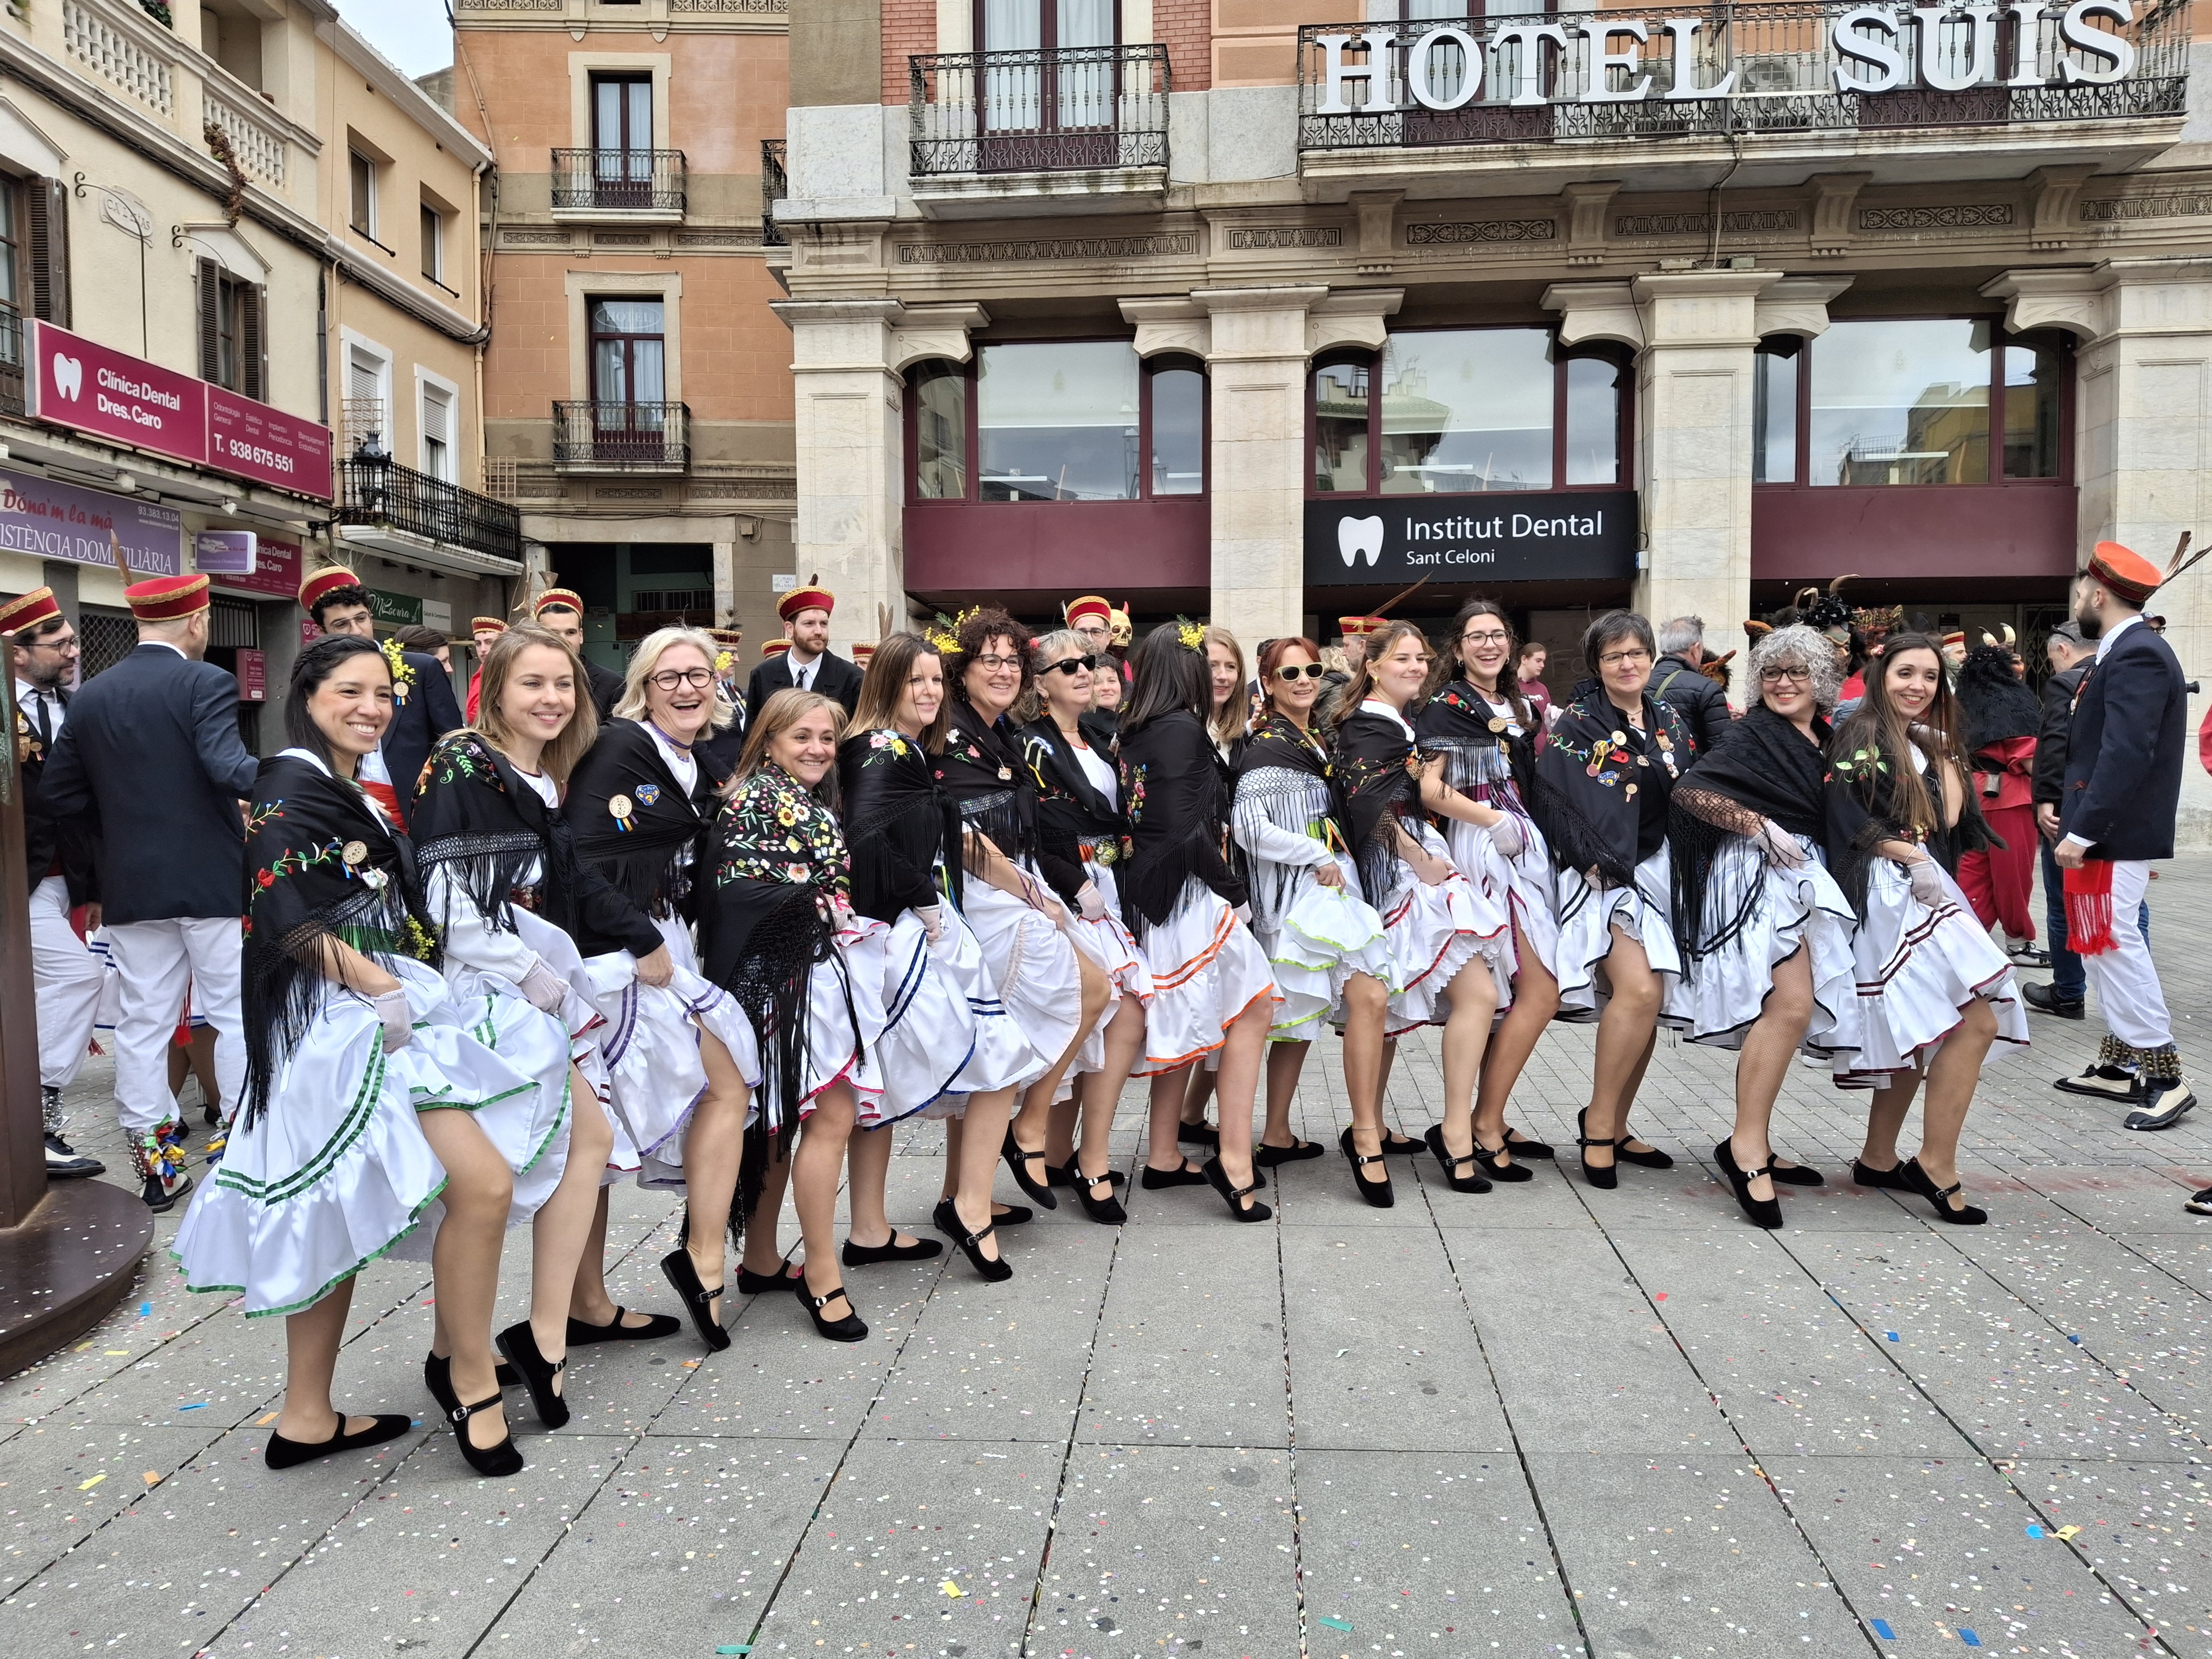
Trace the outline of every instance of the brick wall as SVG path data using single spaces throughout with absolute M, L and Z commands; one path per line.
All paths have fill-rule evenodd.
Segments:
M 938 0 L 881 0 L 883 76 L 881 100 L 885 105 L 903 106 L 909 97 L 908 57 L 937 51 Z
M 1153 39 L 1169 47 L 1173 89 L 1177 92 L 1201 91 L 1210 88 L 1212 78 L 1212 0 L 1153 0 Z

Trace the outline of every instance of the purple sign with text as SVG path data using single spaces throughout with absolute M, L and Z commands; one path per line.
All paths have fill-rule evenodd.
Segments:
M 112 568 L 110 531 L 119 543 L 133 572 L 145 576 L 182 574 L 181 515 L 171 508 L 9 471 L 0 471 L 0 550 Z

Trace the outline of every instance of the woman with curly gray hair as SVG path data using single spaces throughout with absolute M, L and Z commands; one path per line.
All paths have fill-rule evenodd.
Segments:
M 1795 624 L 1770 632 L 1753 647 L 1747 670 L 1759 699 L 1673 792 L 1668 823 L 1676 939 L 1685 971 L 1675 1012 L 1692 1041 L 1737 1050 L 1735 1131 L 1713 1152 L 1740 1205 L 1755 1224 L 1770 1229 L 1783 1225 L 1773 1184 L 1821 1185 L 1818 1172 L 1776 1159 L 1769 1140 L 1770 1115 L 1793 1054 L 1802 1049 L 1823 1056 L 1856 1048 L 1856 984 L 1851 945 L 1854 911 L 1824 864 L 1826 745 L 1841 672 L 1831 644 L 1812 628 Z

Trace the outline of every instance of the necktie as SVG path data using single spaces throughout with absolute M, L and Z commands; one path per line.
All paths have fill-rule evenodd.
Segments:
M 52 719 L 48 701 L 49 693 L 35 690 L 33 695 L 42 749 L 50 751 L 52 744 Z

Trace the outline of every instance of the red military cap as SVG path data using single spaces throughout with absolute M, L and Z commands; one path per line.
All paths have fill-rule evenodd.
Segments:
M 136 619 L 154 622 L 181 619 L 209 608 L 209 579 L 204 574 L 155 577 L 125 587 L 124 596 Z
M 854 644 L 851 648 L 852 660 L 864 669 L 870 661 L 877 647 L 872 643 Z
M 2096 544 L 2087 574 L 2124 600 L 2138 607 L 2146 603 L 2161 584 L 2163 575 L 2148 560 L 2117 542 L 2105 541 Z
M 532 613 L 533 620 L 542 617 L 544 612 L 550 608 L 564 608 L 574 610 L 580 617 L 586 608 L 580 595 L 573 590 L 554 586 L 538 596 L 532 605 Z
M 1073 629 L 1085 617 L 1095 617 L 1108 623 L 1110 628 L 1113 612 L 1109 601 L 1103 597 L 1091 595 L 1079 598 L 1069 603 L 1065 609 L 1066 622 Z
M 789 622 L 805 611 L 817 609 L 829 612 L 834 612 L 835 595 L 826 589 L 812 584 L 795 588 L 785 595 L 777 605 L 777 614 L 781 621 Z
M 1379 633 L 1387 624 L 1388 618 L 1374 616 L 1346 616 L 1339 617 L 1340 629 L 1342 637 L 1363 636 Z
M 21 632 L 34 628 L 62 613 L 52 589 L 46 586 L 40 586 L 16 599 L 0 605 L 0 632 Z
M 779 639 L 766 642 L 762 648 L 763 660 L 767 661 L 788 651 L 792 643 L 787 640 Z
M 362 586 L 361 580 L 354 572 L 342 566 L 331 566 L 314 572 L 303 581 L 299 590 L 298 601 L 301 607 L 312 614 L 319 602 L 331 593 L 343 588 Z
M 743 642 L 743 634 L 741 629 L 733 628 L 709 628 L 704 631 L 720 646 L 728 649 L 734 650 L 741 647 Z
M 470 633 L 489 632 L 495 634 L 505 633 L 507 624 L 501 618 L 484 617 L 476 617 L 471 618 L 470 625 Z

